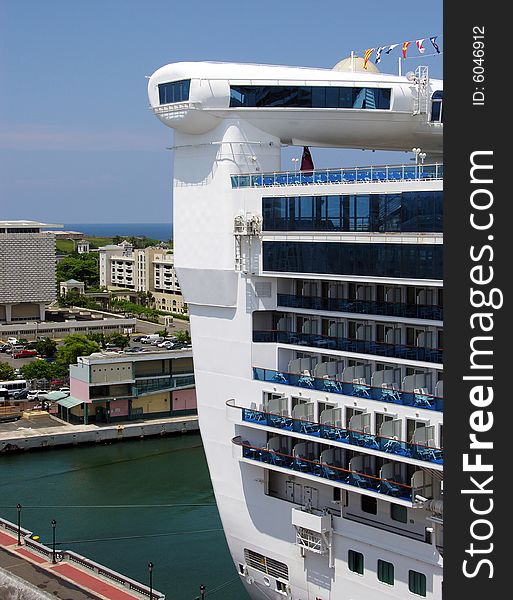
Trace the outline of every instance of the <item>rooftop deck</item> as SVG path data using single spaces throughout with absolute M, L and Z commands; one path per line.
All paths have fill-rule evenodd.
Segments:
M 264 187 L 281 186 L 297 186 L 313 184 L 377 183 L 405 181 L 424 181 L 443 180 L 444 164 L 431 164 L 429 165 L 412 165 L 378 166 L 326 169 L 317 169 L 310 171 L 297 171 L 254 173 L 230 176 L 232 188 Z

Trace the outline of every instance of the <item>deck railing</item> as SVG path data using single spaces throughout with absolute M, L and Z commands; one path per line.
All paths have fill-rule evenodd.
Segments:
M 291 373 L 257 367 L 253 367 L 253 376 L 255 380 L 318 390 L 318 391 L 358 397 L 383 402 L 442 412 L 444 408 L 444 398 L 422 393 L 418 393 L 393 389 L 389 387 L 377 387 L 361 383 L 347 382 L 333 378 L 321 378 L 303 374 Z
M 443 465 L 443 449 L 416 443 L 408 442 L 373 434 L 348 429 L 343 427 L 274 414 L 238 406 L 233 403 L 227 403 L 228 406 L 241 410 L 243 421 L 257 425 L 271 427 L 287 432 L 292 432 L 310 436 L 316 440 L 322 440 L 338 442 L 349 445 L 384 452 L 389 454 L 418 460 L 439 465 Z
M 411 502 L 414 502 L 413 488 L 409 485 L 346 469 L 330 464 L 287 454 L 270 449 L 253 446 L 248 442 L 242 440 L 239 436 L 231 440 L 235 444 L 241 446 L 243 458 L 322 478 L 328 480 L 383 494 Z
M 442 180 L 444 168 L 442 164 L 430 164 L 428 165 L 412 165 L 378 166 L 326 169 L 317 169 L 310 171 L 295 171 L 256 173 L 232 175 L 231 180 L 232 188 L 262 187 L 294 185 L 323 184 L 340 184 L 373 182 L 377 183 L 382 182 Z
M 277 293 L 277 302 L 278 306 L 326 311 L 331 311 L 390 316 L 419 319 L 434 320 L 443 320 L 443 308 L 438 306 L 430 305 L 420 305 L 401 303 L 384 302 L 361 300 L 353 300 L 341 298 L 329 298 L 314 296 L 305 296 Z
M 443 350 L 438 348 L 430 348 L 365 340 L 327 336 L 316 334 L 275 330 L 253 330 L 253 342 L 282 343 L 366 354 L 441 364 L 443 360 Z

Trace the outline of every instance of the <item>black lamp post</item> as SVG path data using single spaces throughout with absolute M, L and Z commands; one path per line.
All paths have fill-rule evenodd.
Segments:
M 149 581 L 149 592 L 150 590 L 149 600 L 153 600 L 153 572 L 154 564 L 151 562 L 148 563 Z
M 54 518 L 51 522 L 52 530 L 52 563 L 55 564 L 56 562 L 56 524 L 57 524 L 55 519 Z
M 17 535 L 17 545 L 20 546 L 21 544 L 21 511 L 22 507 L 19 503 L 16 505 L 17 513 L 17 530 L 18 528 Z
M 204 600 L 205 596 L 206 589 L 204 585 L 202 583 L 200 586 L 200 596 L 201 600 Z

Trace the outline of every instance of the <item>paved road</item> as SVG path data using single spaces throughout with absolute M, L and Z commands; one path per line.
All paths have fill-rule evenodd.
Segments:
M 136 329 L 138 333 L 143 334 L 150 334 L 162 330 L 164 326 L 161 324 L 156 324 L 141 320 L 137 319 Z M 171 334 L 175 333 L 180 330 L 190 331 L 190 326 L 188 321 L 181 320 L 175 318 L 172 326 L 168 327 L 168 332 Z
M 50 596 L 62 600 L 99 600 L 99 596 L 89 592 L 80 589 L 72 584 L 57 577 L 45 570 L 31 563 L 24 559 L 17 557 L 0 547 L 0 568 L 1 568 L 32 584 L 35 588 L 44 592 Z M 5 588 L 0 587 L 0 598 L 9 597 L 3 595 Z M 42 594 L 41 599 L 49 597 Z
M 55 419 L 53 419 L 49 416 L 39 416 L 36 418 L 28 419 L 22 418 L 17 421 L 11 422 L 0 423 L 0 438 L 2 433 L 9 433 L 13 432 L 24 431 L 29 434 L 34 430 L 67 426 L 67 424 Z

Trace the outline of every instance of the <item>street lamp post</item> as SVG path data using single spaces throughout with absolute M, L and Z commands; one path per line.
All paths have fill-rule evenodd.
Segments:
M 298 168 L 299 158 L 292 158 L 291 160 L 294 166 L 294 172 L 297 173 Z
M 55 519 L 54 518 L 51 522 L 52 530 L 52 563 L 56 565 L 56 524 L 57 524 Z
M 153 572 L 154 564 L 151 562 L 148 563 L 149 581 L 149 592 L 150 592 L 149 596 L 149 600 L 153 600 Z
M 206 589 L 204 585 L 202 583 L 200 586 L 200 596 L 201 600 L 204 600 L 205 596 Z
M 21 511 L 22 507 L 19 503 L 16 505 L 17 513 L 17 545 L 20 546 L 21 544 Z

